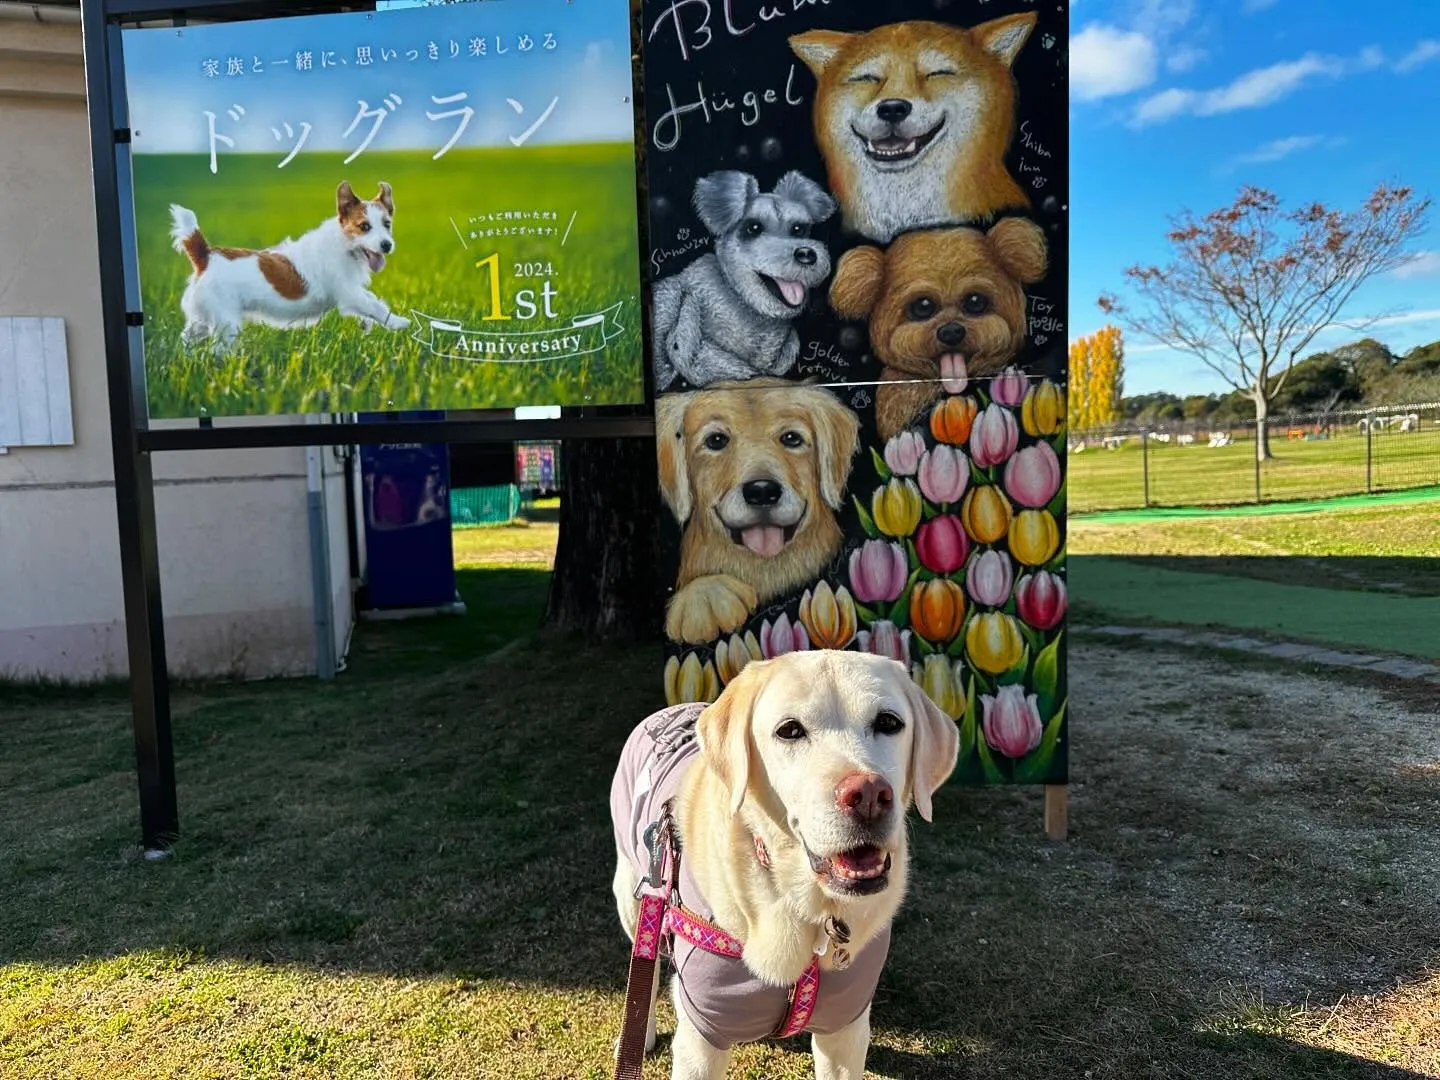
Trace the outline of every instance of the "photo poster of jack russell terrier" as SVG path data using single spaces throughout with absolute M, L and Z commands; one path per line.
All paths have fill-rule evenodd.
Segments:
M 1063 3 L 1016 0 L 782 0 L 646 0 L 643 7 L 652 365 L 656 390 L 658 476 L 667 514 L 664 687 L 669 702 L 713 700 L 746 663 L 801 649 L 866 650 L 905 662 L 915 680 L 961 727 L 959 778 L 970 785 L 1063 784 L 1067 777 L 1065 466 L 1068 195 L 1067 9 Z
M 166 418 L 640 404 L 646 402 L 630 18 L 628 0 L 489 0 L 473 3 L 123 31 L 122 42 L 131 130 L 133 204 L 149 414 Z

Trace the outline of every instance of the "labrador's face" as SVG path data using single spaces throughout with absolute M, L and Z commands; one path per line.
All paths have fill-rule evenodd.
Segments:
M 749 798 L 766 808 L 800 844 L 820 889 L 839 898 L 872 895 L 888 888 L 891 868 L 905 858 L 905 812 L 912 800 L 927 821 L 931 815 L 931 796 L 954 769 L 959 741 L 955 724 L 916 687 L 901 664 L 873 655 L 825 650 L 790 654 L 773 661 L 748 665 L 700 720 L 700 738 L 708 760 L 730 784 L 736 810 Z

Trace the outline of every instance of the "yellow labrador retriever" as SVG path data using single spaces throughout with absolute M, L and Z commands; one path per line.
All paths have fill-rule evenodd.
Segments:
M 748 664 L 713 705 L 676 705 L 647 719 L 629 736 L 611 789 L 618 858 L 613 886 L 623 928 L 634 942 L 639 915 L 638 899 L 653 868 L 653 824 L 671 822 L 679 871 L 668 904 L 676 1027 L 671 1080 L 721 1080 L 735 1045 L 778 1034 L 811 1033 L 817 1080 L 861 1080 L 869 1042 L 869 1005 L 888 951 L 890 925 L 905 895 L 909 868 L 905 815 L 910 805 L 931 821 L 932 796 L 956 767 L 957 727 L 911 680 L 903 664 L 870 654 L 816 650 Z M 657 964 L 645 1048 L 653 1050 Z

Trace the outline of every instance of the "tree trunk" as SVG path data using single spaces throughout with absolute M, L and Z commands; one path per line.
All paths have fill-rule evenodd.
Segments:
M 1269 446 L 1268 420 L 1270 402 L 1262 395 L 1255 395 L 1252 399 L 1254 403 L 1256 416 L 1256 457 L 1258 461 L 1270 460 L 1272 456 Z
M 563 445 L 561 506 L 557 552 L 545 617 L 546 626 L 596 639 L 660 639 L 663 601 L 656 574 L 659 560 L 659 523 L 664 512 L 657 492 L 655 443 L 649 438 L 567 440 Z

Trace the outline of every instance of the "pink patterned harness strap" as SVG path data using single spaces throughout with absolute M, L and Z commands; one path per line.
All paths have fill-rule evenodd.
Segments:
M 744 943 L 701 918 L 682 904 L 672 900 L 665 914 L 666 929 L 704 951 L 731 959 L 742 959 Z M 786 1016 L 773 1035 L 777 1038 L 787 1038 L 803 1033 L 810 1024 L 818 999 L 820 976 L 818 958 L 813 958 L 792 989 Z

